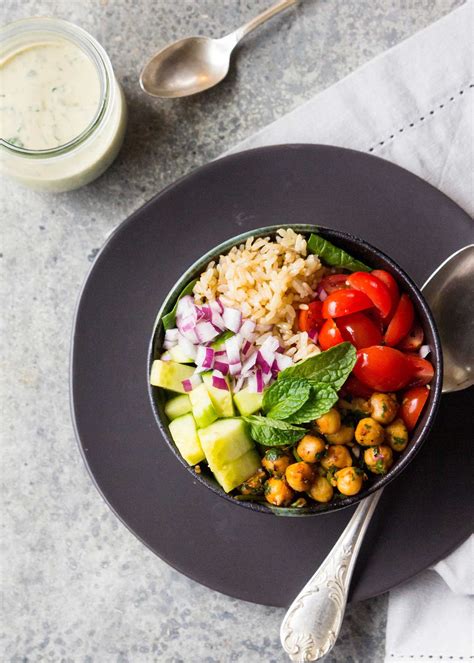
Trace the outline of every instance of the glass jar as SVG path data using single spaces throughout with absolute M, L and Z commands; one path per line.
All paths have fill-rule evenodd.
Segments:
M 101 45 L 83 29 L 63 20 L 52 18 L 34 18 L 17 21 L 6 26 L 0 31 L 1 43 L 0 64 L 20 52 L 55 41 L 66 42 L 80 48 L 94 66 L 100 85 L 99 102 L 93 119 L 79 134 L 64 144 L 46 149 L 32 149 L 10 142 L 3 136 L 0 140 L 0 171 L 32 189 L 54 192 L 63 192 L 83 186 L 101 175 L 115 159 L 123 142 L 126 124 L 126 104 L 122 90 L 115 77 L 110 60 Z

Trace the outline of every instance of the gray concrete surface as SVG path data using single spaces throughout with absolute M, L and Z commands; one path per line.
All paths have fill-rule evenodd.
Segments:
M 74 21 L 93 33 L 106 47 L 127 96 L 131 116 L 124 147 L 116 163 L 100 180 L 77 192 L 57 196 L 32 193 L 6 181 L 1 183 L 1 290 L 2 296 L 1 451 L 3 616 L 1 659 L 8 662 L 67 661 L 90 663 L 163 661 L 256 663 L 287 660 L 280 647 L 278 633 L 283 611 L 249 604 L 216 594 L 173 571 L 146 549 L 116 520 L 92 485 L 79 456 L 70 423 L 68 399 L 68 353 L 72 316 L 80 284 L 110 230 L 169 182 L 213 158 L 370 59 L 460 5 L 461 0 L 301 0 L 298 8 L 276 19 L 247 40 L 235 57 L 231 75 L 220 87 L 196 98 L 171 102 L 151 100 L 140 92 L 136 79 L 142 63 L 153 50 L 184 34 L 223 34 L 270 4 L 271 0 L 4 0 L 1 11 L 3 22 L 32 15 L 54 15 Z M 383 660 L 386 596 L 349 607 L 339 643 L 326 660 L 339 663 L 373 663 Z

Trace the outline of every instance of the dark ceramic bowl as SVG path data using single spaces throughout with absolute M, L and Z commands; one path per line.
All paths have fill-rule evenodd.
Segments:
M 164 410 L 165 399 L 163 390 L 149 385 L 148 390 L 154 414 L 160 430 L 168 446 L 179 462 L 185 466 L 190 474 L 190 479 L 198 481 L 212 491 L 218 496 L 244 508 L 265 513 L 299 517 L 326 513 L 355 504 L 365 497 L 387 485 L 411 462 L 425 440 L 433 424 L 440 400 L 442 387 L 442 356 L 440 340 L 432 315 L 419 289 L 411 279 L 394 261 L 381 251 L 364 241 L 352 235 L 320 226 L 302 225 L 283 225 L 279 224 L 247 232 L 232 238 L 214 248 L 197 261 L 187 270 L 170 291 L 158 313 L 149 347 L 147 373 L 148 378 L 153 360 L 161 355 L 164 332 L 161 322 L 163 316 L 172 310 L 180 293 L 187 284 L 201 274 L 209 262 L 228 252 L 234 246 L 240 244 L 250 237 L 273 236 L 279 228 L 291 228 L 300 233 L 307 234 L 316 231 L 322 236 L 372 267 L 388 271 L 395 277 L 402 290 L 409 294 L 413 302 L 419 319 L 424 329 L 425 341 L 431 348 L 431 360 L 434 365 L 435 372 L 428 401 L 406 449 L 387 474 L 370 480 L 365 489 L 355 496 L 340 498 L 326 504 L 316 504 L 301 508 L 280 508 L 258 502 L 240 501 L 225 493 L 208 470 L 204 470 L 201 474 L 197 474 L 192 466 L 188 466 L 179 453 L 169 433 L 168 422 Z

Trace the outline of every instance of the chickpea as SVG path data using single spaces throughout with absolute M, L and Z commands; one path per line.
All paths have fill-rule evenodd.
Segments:
M 325 435 L 328 434 L 332 434 L 337 432 L 341 426 L 341 417 L 339 411 L 332 407 L 328 412 L 316 420 L 315 422 L 318 428 L 319 432 Z
M 339 445 L 334 446 L 329 446 L 326 456 L 321 460 L 321 465 L 327 470 L 333 467 L 339 468 L 340 469 L 345 467 L 352 466 L 352 458 L 348 450 L 345 446 Z
M 367 417 L 360 420 L 356 427 L 355 434 L 356 441 L 363 446 L 374 446 L 382 443 L 384 439 L 384 429 L 380 424 L 371 417 Z
M 290 487 L 296 491 L 307 491 L 312 482 L 314 477 L 314 471 L 311 465 L 305 462 L 297 462 L 288 466 L 285 474 L 286 480 Z
M 350 496 L 357 494 L 361 490 L 363 483 L 363 473 L 352 467 L 345 467 L 335 473 L 337 483 L 337 487 L 340 493 Z
M 369 416 L 371 412 L 370 406 L 368 401 L 362 398 L 356 397 L 349 402 L 343 399 L 339 399 L 339 404 L 342 409 L 348 412 L 353 412 L 357 414 L 362 415 Z
M 287 506 L 292 500 L 294 496 L 294 493 L 283 478 L 272 477 L 265 483 L 264 490 L 265 499 L 270 503 L 276 506 Z
M 314 463 L 318 460 L 318 456 L 325 450 L 325 442 L 319 436 L 305 435 L 298 444 L 296 448 L 296 452 L 301 459 L 309 463 Z
M 371 410 L 371 417 L 381 424 L 388 424 L 394 420 L 398 411 L 398 403 L 395 394 L 391 393 L 379 393 L 375 392 L 371 397 L 369 401 Z
M 331 501 L 334 492 L 332 487 L 326 478 L 321 476 L 318 476 L 311 485 L 309 489 L 308 494 L 316 501 L 324 503 Z
M 403 451 L 406 447 L 408 443 L 408 431 L 402 419 L 398 418 L 386 427 L 385 432 L 386 441 L 393 450 L 399 452 Z
M 259 468 L 255 474 L 248 479 L 240 486 L 240 490 L 241 494 L 246 495 L 260 495 L 263 493 L 264 485 L 267 476 L 263 469 Z
M 384 474 L 389 470 L 393 463 L 393 453 L 391 447 L 384 445 L 376 446 L 366 449 L 364 453 L 364 460 L 369 470 L 375 474 Z
M 284 475 L 287 468 L 294 460 L 290 453 L 277 448 L 269 448 L 266 452 L 262 460 L 262 465 L 272 476 L 280 477 Z
M 332 434 L 326 434 L 327 441 L 331 444 L 338 445 L 342 445 L 351 443 L 354 437 L 354 427 L 346 425 L 342 425 L 340 429 L 336 432 Z

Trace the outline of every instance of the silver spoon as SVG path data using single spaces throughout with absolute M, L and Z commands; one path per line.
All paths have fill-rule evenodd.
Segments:
M 220 39 L 214 39 L 207 37 L 192 37 L 181 39 L 168 45 L 153 56 L 144 67 L 140 76 L 140 85 L 143 91 L 154 97 L 169 98 L 175 98 L 188 96 L 204 91 L 216 85 L 224 79 L 228 73 L 231 54 L 235 47 L 245 36 L 275 15 L 294 4 L 298 0 L 281 0 L 240 28 Z
M 292 661 L 316 661 L 329 652 L 336 642 L 343 620 L 352 573 L 363 538 L 382 493 L 382 489 L 361 501 L 341 536 L 319 568 L 295 599 L 286 614 L 281 626 L 280 635 L 282 645 Z M 453 254 L 435 270 L 422 288 L 435 318 L 442 342 L 444 365 L 443 393 L 464 389 L 474 384 L 474 245 L 469 245 Z

